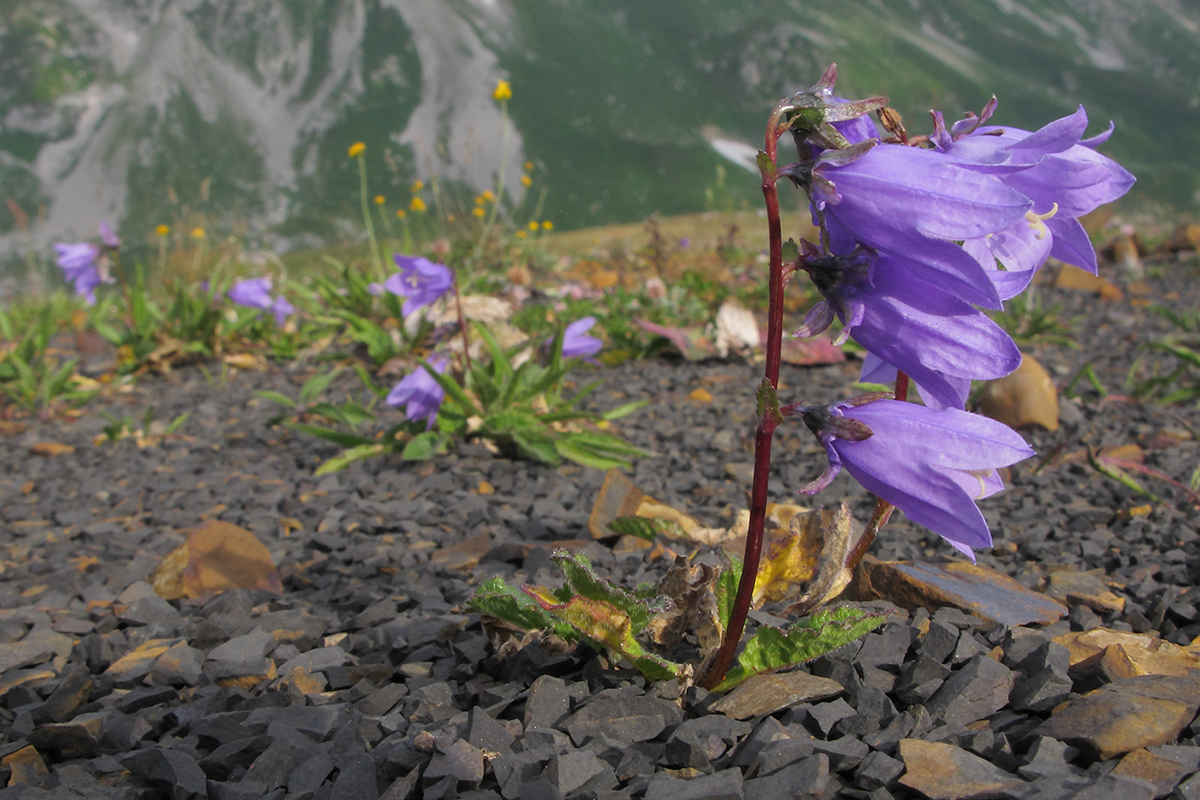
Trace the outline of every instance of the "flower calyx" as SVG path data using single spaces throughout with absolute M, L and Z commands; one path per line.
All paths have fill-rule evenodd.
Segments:
M 875 111 L 886 106 L 888 97 L 876 97 L 859 100 L 844 100 L 833 96 L 833 89 L 837 74 L 836 64 L 832 64 L 816 84 L 791 96 L 780 104 L 778 110 L 781 126 L 791 131 L 797 140 L 803 139 L 812 145 L 825 149 L 839 149 L 848 147 L 849 143 L 842 134 L 833 127 L 832 123 L 854 119 Z

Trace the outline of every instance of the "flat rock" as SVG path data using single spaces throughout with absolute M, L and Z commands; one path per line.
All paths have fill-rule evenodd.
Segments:
M 1110 591 L 1100 576 L 1092 572 L 1082 572 L 1070 570 L 1057 570 L 1050 572 L 1045 594 L 1068 605 L 1082 603 L 1100 614 L 1121 613 L 1125 610 L 1125 599 Z
M 1191 722 L 1200 706 L 1200 678 L 1148 675 L 1125 679 L 1101 688 L 1073 700 L 1056 712 L 1036 730 L 1038 734 L 1052 737 L 1087 749 L 1103 761 L 1137 749 L 1173 742 L 1185 726 Z
M 1072 675 L 1099 668 L 1112 678 L 1133 677 L 1139 675 L 1159 675 L 1186 676 L 1193 670 L 1200 669 L 1200 646 L 1194 645 L 1185 648 L 1146 634 L 1139 634 L 1100 627 L 1087 631 L 1064 634 L 1054 640 L 1069 650 L 1069 668 Z
M 903 739 L 899 745 L 899 753 L 906 769 L 905 774 L 898 779 L 900 783 L 921 793 L 932 800 L 955 800 L 977 797 L 1016 797 L 1026 785 L 1020 778 L 965 750 L 950 744 L 912 739 Z
M 753 676 L 710 706 L 710 710 L 737 719 L 748 719 L 769 714 L 802 703 L 832 697 L 844 691 L 844 686 L 834 680 L 798 671 L 781 674 L 764 674 Z
M 729 768 L 715 773 L 686 780 L 660 774 L 650 781 L 646 789 L 645 800 L 744 800 L 743 775 L 739 769 Z
M 1188 769 L 1176 761 L 1153 754 L 1147 750 L 1139 748 L 1126 754 L 1110 774 L 1143 780 L 1153 785 L 1155 789 L 1155 796 L 1160 797 L 1170 794 L 1174 789 L 1188 774 Z
M 1012 625 L 1023 625 L 1032 623 L 1051 624 L 1066 614 L 1067 610 L 1062 604 L 1042 594 L 1025 588 L 1009 577 L 984 567 L 964 562 L 954 562 L 937 565 L 915 562 L 883 561 L 867 556 L 859 565 L 849 591 L 858 600 L 887 600 L 910 611 L 920 608 L 932 610 L 947 606 L 959 608 L 987 622 Z
M 29 736 L 29 742 L 40 752 L 57 754 L 59 760 L 90 757 L 98 753 L 104 736 L 104 715 L 102 711 L 86 714 L 82 714 L 67 722 L 51 723 L 35 729 Z

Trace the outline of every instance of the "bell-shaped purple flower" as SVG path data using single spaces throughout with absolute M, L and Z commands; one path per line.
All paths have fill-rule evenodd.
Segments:
M 256 278 L 246 279 L 234 284 L 227 293 L 228 299 L 238 305 L 266 310 L 271 308 L 274 301 L 271 295 L 272 279 L 269 275 Z
M 57 265 L 62 269 L 65 280 L 73 285 L 74 294 L 84 296 L 89 306 L 96 302 L 94 288 L 103 283 L 111 283 L 113 279 L 108 276 L 106 267 L 107 263 L 99 247 L 90 243 L 63 244 L 54 244 L 57 254 Z
M 823 476 L 800 491 L 811 495 L 828 485 L 844 466 L 862 486 L 903 511 L 908 518 L 934 531 L 974 561 L 973 549 L 991 547 L 992 541 L 987 524 L 975 501 L 999 492 L 1004 486 L 996 470 L 1034 454 L 1019 434 L 995 420 L 956 409 L 936 410 L 910 403 L 866 397 L 845 403 L 793 409 L 824 445 L 830 463 Z
M 385 399 L 385 403 L 393 407 L 406 406 L 405 417 L 412 422 L 425 417 L 427 430 L 432 427 L 439 408 L 444 399 L 444 391 L 422 365 L 406 376 L 393 387 Z M 440 374 L 444 374 L 448 360 L 443 356 L 435 356 L 427 362 Z
M 1082 139 L 1088 120 L 1082 105 L 1075 113 L 1053 121 L 1034 133 L 1016 128 L 984 126 L 995 107 L 993 100 L 980 117 L 959 121 L 948 132 L 939 112 L 934 114 L 935 132 L 932 138 L 941 153 L 961 164 L 992 173 L 1007 186 L 1027 196 L 1033 204 L 1021 220 L 987 238 L 965 237 L 964 247 L 987 268 L 1003 300 L 1013 296 L 1026 287 L 1049 255 L 1094 273 L 1097 269 L 1094 247 L 1077 218 L 1125 194 L 1135 181 L 1134 176 L 1114 161 L 1092 149 L 1107 139 L 1113 128 L 1091 139 Z M 1003 265 L 1004 271 L 994 269 L 997 262 Z
M 823 151 L 814 161 L 791 165 L 780 170 L 809 193 L 816 211 L 824 216 L 833 252 L 849 252 L 858 242 L 882 253 L 904 255 L 911 276 L 940 287 L 969 303 L 999 309 L 1001 301 L 984 267 L 956 242 L 1001 232 L 1022 219 L 1033 203 L 1019 192 L 1004 185 L 997 177 L 968 168 L 937 152 L 866 140 L 844 149 Z
M 103 242 L 108 248 L 113 249 L 119 248 L 121 244 L 121 240 L 115 233 L 109 223 L 102 221 L 98 227 L 99 234 Z
M 807 337 L 822 332 L 836 315 L 844 326 L 837 343 L 850 336 L 871 353 L 909 374 L 936 407 L 964 408 L 970 379 L 984 380 L 1002 377 L 1018 368 L 1022 356 L 1009 335 L 976 308 L 937 287 L 911 277 L 911 270 L 903 257 L 876 253 L 859 245 L 848 255 L 820 256 L 815 245 L 803 241 L 805 252 L 797 264 L 808 273 L 825 300 L 814 307 L 795 336 Z
M 400 271 L 386 279 L 382 286 L 389 292 L 406 298 L 402 308 L 402 314 L 407 317 L 411 313 L 431 304 L 453 288 L 454 280 L 453 272 L 446 266 L 432 262 L 425 258 L 396 254 L 393 259 Z
M 568 324 L 564 332 L 562 354 L 564 358 L 571 358 L 578 357 L 589 358 L 597 354 L 603 348 L 603 340 L 586 334 L 596 323 L 595 317 L 587 316 Z

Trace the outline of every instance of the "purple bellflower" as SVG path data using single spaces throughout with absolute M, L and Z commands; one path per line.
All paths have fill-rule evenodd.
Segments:
M 256 278 L 246 279 L 234 284 L 229 290 L 227 294 L 228 299 L 238 305 L 266 310 L 271 308 L 274 300 L 271 296 L 272 279 L 269 275 Z
M 119 248 L 121 244 L 121 240 L 115 233 L 109 223 L 102 221 L 99 225 L 99 234 L 101 239 L 108 248 L 113 249 Z
M 823 216 L 833 251 L 846 253 L 859 242 L 879 252 L 906 256 L 906 268 L 912 277 L 940 286 L 965 301 L 990 308 L 1000 308 L 1000 299 L 985 267 L 955 242 L 991 235 L 1022 221 L 1033 204 L 1026 196 L 1002 183 L 997 177 L 968 168 L 937 152 L 866 140 L 840 150 L 825 150 L 812 161 L 790 165 L 779 170 L 808 192 L 816 215 Z
M 597 354 L 603 348 L 603 340 L 585 334 L 597 323 L 595 317 L 587 316 L 567 325 L 564 334 L 562 352 L 563 358 L 571 358 L 578 357 L 589 358 Z
M 425 417 L 427 430 L 432 427 L 439 408 L 444 399 L 444 390 L 432 377 L 423 366 L 419 366 L 396 384 L 385 398 L 385 403 L 394 407 L 406 405 L 406 418 L 412 422 Z M 435 356 L 427 361 L 439 374 L 444 374 L 448 360 L 443 356 Z
M 244 306 L 272 312 L 277 326 L 282 327 L 288 317 L 295 312 L 294 306 L 282 295 L 272 297 L 271 293 L 273 282 L 269 275 L 237 282 L 228 290 L 227 297 L 233 303 Z
M 942 290 L 906 275 L 906 258 L 878 254 L 860 245 L 848 255 L 821 256 L 816 246 L 804 240 L 804 254 L 798 262 L 825 298 L 810 311 L 796 336 L 808 337 L 826 330 L 836 314 L 844 327 L 835 344 L 841 344 L 849 335 L 870 352 L 909 375 L 935 407 L 964 408 L 970 379 L 984 380 L 1003 377 L 1020 365 L 1021 353 L 1007 333 L 976 308 Z
M 274 299 L 269 309 L 274 315 L 277 327 L 282 327 L 285 323 L 287 318 L 295 312 L 294 306 L 282 295 L 278 295 Z
M 64 244 L 54 244 L 57 254 L 57 265 L 62 269 L 65 280 L 73 285 L 74 294 L 84 296 L 88 305 L 93 305 L 96 301 L 94 289 L 102 283 L 112 283 L 112 278 L 107 275 L 107 262 L 99 247 L 90 243 Z
M 454 273 L 446 266 L 432 262 L 425 258 L 396 254 L 393 259 L 400 271 L 386 279 L 383 286 L 389 292 L 406 298 L 402 308 L 402 314 L 407 317 L 411 313 L 431 304 L 447 292 L 451 290 L 454 284 Z
M 1114 161 L 1092 149 L 1107 140 L 1114 127 L 1090 139 L 1082 139 L 1088 120 L 1083 107 L 1033 132 L 1007 127 L 983 126 L 996 107 L 994 98 L 978 118 L 971 116 L 947 129 L 940 113 L 934 112 L 935 131 L 932 140 L 940 152 L 955 161 L 995 175 L 1002 183 L 1028 197 L 1033 204 L 1023 219 L 987 238 L 965 237 L 964 248 L 986 267 L 1003 300 L 1016 295 L 1026 287 L 1049 255 L 1095 274 L 1097 265 L 1094 247 L 1077 218 L 1127 193 L 1136 178 Z M 997 261 L 1005 267 L 1003 271 L 995 269 Z
M 999 492 L 1004 484 L 995 470 L 1034 455 L 1020 435 L 998 421 L 956 409 L 937 410 L 911 403 L 868 396 L 829 406 L 793 407 L 824 446 L 830 463 L 822 476 L 799 491 L 812 495 L 833 481 L 843 466 L 865 488 L 900 509 L 911 520 L 935 532 L 974 561 L 973 549 L 990 548 L 992 541 L 985 519 L 974 501 Z

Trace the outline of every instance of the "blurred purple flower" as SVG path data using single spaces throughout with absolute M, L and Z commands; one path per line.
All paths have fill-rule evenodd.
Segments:
M 256 278 L 246 279 L 234 284 L 227 293 L 228 299 L 236 304 L 263 310 L 270 309 L 274 301 L 270 294 L 272 287 L 272 279 L 269 275 Z
M 386 397 L 385 403 L 396 408 L 406 404 L 406 418 L 411 421 L 426 417 L 426 430 L 431 429 L 440 406 L 444 399 L 444 390 L 431 376 L 423 366 L 419 366 L 396 384 Z M 443 356 L 436 356 L 429 359 L 428 363 L 440 374 L 444 374 L 447 364 L 447 358 Z
M 84 296 L 89 306 L 96 302 L 94 288 L 102 283 L 111 283 L 112 279 L 107 275 L 106 262 L 98 246 L 90 243 L 65 244 L 59 243 L 54 245 L 57 253 L 57 264 L 62 270 L 66 281 L 72 284 L 75 294 Z
M 284 296 L 280 295 L 275 297 L 269 309 L 274 314 L 276 325 L 281 328 L 285 323 L 287 318 L 295 312 L 294 307 Z
M 434 302 L 454 286 L 454 273 L 446 266 L 432 262 L 425 258 L 396 254 L 393 259 L 400 271 L 386 279 L 383 286 L 389 292 L 407 298 L 402 307 L 402 314 L 406 317 L 413 312 Z
M 955 409 L 936 410 L 911 403 L 865 397 L 829 406 L 797 407 L 793 409 L 825 447 L 829 462 L 825 474 L 799 491 L 810 496 L 828 485 L 844 466 L 862 486 L 903 511 L 912 520 L 932 530 L 974 561 L 973 549 L 991 547 L 992 541 L 985 519 L 974 501 L 1004 489 L 996 468 L 1010 465 L 1034 454 L 1020 435 L 1001 423 L 982 416 Z
M 595 325 L 596 321 L 595 317 L 587 316 L 567 325 L 564 333 L 562 353 L 564 358 L 572 358 L 577 357 L 590 358 L 599 352 L 603 346 L 603 340 L 585 334 Z
M 112 249 L 120 248 L 121 241 L 107 222 L 101 222 L 99 225 L 99 235 L 106 246 Z

